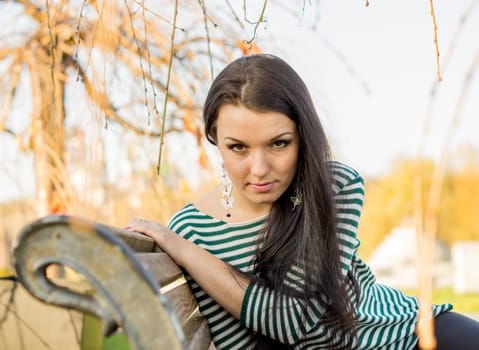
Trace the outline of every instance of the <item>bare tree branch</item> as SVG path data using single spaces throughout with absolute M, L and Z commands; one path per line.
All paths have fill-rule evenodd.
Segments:
M 253 34 L 251 39 L 245 41 L 246 44 L 250 44 L 255 40 L 258 28 L 260 24 L 261 23 L 265 22 L 265 20 L 264 16 L 267 5 L 268 0 L 263 0 L 263 4 L 262 9 L 259 16 L 257 21 L 255 22 L 255 26 L 253 30 Z M 246 3 L 244 3 L 244 7 L 245 19 L 247 22 L 246 13 Z
M 436 52 L 437 78 L 439 82 L 442 80 L 441 74 L 440 61 L 440 55 L 438 39 L 437 34 L 437 25 L 435 13 L 434 8 L 433 0 L 430 0 L 430 7 L 431 15 L 433 23 L 434 39 L 435 48 Z
M 175 44 L 176 22 L 178 14 L 178 1 L 180 0 L 175 0 L 174 12 L 173 17 L 173 28 L 171 32 L 171 38 L 170 42 L 171 44 L 169 60 L 165 94 L 164 101 L 162 118 L 162 122 L 160 140 L 159 150 L 158 154 L 157 173 L 159 176 L 160 172 L 162 152 L 164 139 L 164 134 L 166 119 L 166 114 L 168 98 L 169 87 L 172 65 L 174 56 L 175 48 Z

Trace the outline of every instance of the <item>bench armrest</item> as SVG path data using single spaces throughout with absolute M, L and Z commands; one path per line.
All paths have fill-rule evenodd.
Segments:
M 152 240 L 145 236 L 114 228 L 76 217 L 51 215 L 40 219 L 23 228 L 13 245 L 13 263 L 19 280 L 32 295 L 44 302 L 93 314 L 102 320 L 104 334 L 109 335 L 118 327 L 122 328 L 128 338 L 131 348 L 135 350 L 152 349 L 181 349 L 190 348 L 184 334 L 182 325 L 170 301 L 160 290 L 159 284 L 148 270 L 148 266 L 137 253 L 146 254 L 149 258 L 153 258 L 146 252 L 159 253 Z M 82 293 L 57 284 L 46 275 L 46 267 L 53 264 L 67 266 L 82 275 L 91 287 L 92 293 Z M 172 262 L 167 264 L 171 270 L 179 268 L 163 253 L 162 259 Z M 159 255 L 154 258 L 157 263 Z

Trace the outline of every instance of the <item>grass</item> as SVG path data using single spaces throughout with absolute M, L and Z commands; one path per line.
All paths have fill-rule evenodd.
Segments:
M 450 303 L 454 305 L 454 311 L 460 312 L 471 313 L 479 313 L 479 293 L 463 293 L 459 294 L 454 292 L 452 288 L 444 288 L 442 289 L 434 289 L 432 299 L 433 303 L 437 304 L 446 303 Z M 418 296 L 417 290 L 401 290 L 407 295 Z

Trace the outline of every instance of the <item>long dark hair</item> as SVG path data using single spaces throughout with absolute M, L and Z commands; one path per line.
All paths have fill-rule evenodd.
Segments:
M 287 271 L 294 265 L 304 270 L 305 286 L 299 297 L 305 301 L 305 308 L 310 300 L 319 300 L 326 310 L 323 320 L 327 325 L 332 339 L 340 339 L 337 348 L 350 348 L 354 342 L 355 333 L 353 308 L 347 294 L 344 280 L 341 273 L 338 237 L 336 233 L 336 211 L 332 192 L 331 155 L 330 148 L 310 95 L 302 79 L 284 60 L 272 55 L 260 54 L 237 59 L 224 68 L 215 79 L 209 91 L 205 104 L 203 113 L 206 137 L 211 143 L 216 144 L 216 122 L 220 107 L 226 104 L 241 105 L 258 112 L 278 112 L 288 116 L 296 123 L 299 136 L 299 157 L 295 180 L 277 201 L 273 204 L 260 239 L 262 244 L 258 245 L 254 270 L 259 282 L 287 295 L 297 295 L 298 291 L 290 288 L 284 284 Z M 258 349 L 277 349 L 288 348 L 262 336 L 256 336 Z M 302 193 L 302 203 L 294 211 L 290 198 L 294 193 L 295 186 L 300 186 Z

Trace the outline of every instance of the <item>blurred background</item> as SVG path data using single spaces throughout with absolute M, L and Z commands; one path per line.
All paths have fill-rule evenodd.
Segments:
M 335 158 L 356 168 L 366 179 L 366 199 L 359 234 L 361 240 L 360 255 L 373 267 L 380 281 L 415 295 L 418 289 L 416 218 L 425 214 L 432 205 L 435 223 L 434 302 L 453 302 L 456 309 L 477 317 L 479 313 L 479 280 L 476 270 L 479 265 L 479 131 L 479 39 L 479 0 L 394 1 L 295 0 L 285 1 L 176 1 L 170 0 L 74 1 L 5 0 L 0 3 L 0 276 L 13 275 L 10 259 L 11 244 L 22 227 L 35 219 L 51 213 L 66 213 L 121 227 L 133 217 L 145 217 L 165 223 L 174 212 L 215 185 L 219 177 L 219 157 L 214 148 L 207 144 L 202 133 L 201 108 L 211 81 L 226 63 L 240 56 L 260 52 L 276 54 L 291 64 L 304 77 L 330 139 Z M 8 349 L 13 332 L 24 348 L 28 338 L 35 338 L 39 349 L 48 348 L 55 340 L 39 340 L 46 332 L 37 330 L 43 322 L 20 317 L 11 283 L 0 282 L 0 345 Z M 427 202 L 432 191 L 440 194 L 436 202 Z M 420 209 L 414 204 L 419 191 L 422 197 Z M 71 318 L 66 316 L 64 327 L 70 328 Z

